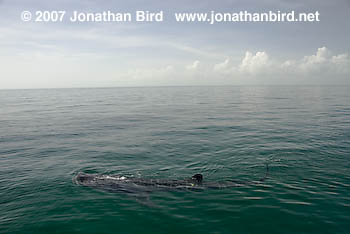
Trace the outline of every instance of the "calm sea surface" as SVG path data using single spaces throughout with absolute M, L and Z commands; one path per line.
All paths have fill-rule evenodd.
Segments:
M 156 88 L 65 89 L 39 90 L 0 90 L 0 233 L 270 233 L 350 233 L 350 87 L 183 87 L 169 88 Z M 141 197 L 120 193 L 111 193 L 77 185 L 71 179 L 80 171 L 91 173 L 114 174 L 151 178 L 183 179 L 200 172 L 206 181 L 224 181 L 230 179 L 249 181 L 257 180 L 265 174 L 265 163 L 269 163 L 270 171 L 269 177 L 264 183 L 220 190 L 188 191 L 156 191 Z

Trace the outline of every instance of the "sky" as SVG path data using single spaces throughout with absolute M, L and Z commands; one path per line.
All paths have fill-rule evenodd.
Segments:
M 203 0 L 184 1 L 142 0 L 119 1 L 113 0 L 96 1 L 90 0 L 0 0 L 0 89 L 55 88 L 90 87 L 166 86 L 207 85 L 350 85 L 350 0 L 223 0 L 219 1 Z M 320 22 L 230 22 L 210 24 L 201 22 L 184 23 L 176 22 L 173 15 L 182 12 L 238 12 L 242 10 L 252 12 L 291 11 L 308 13 L 318 11 L 320 15 Z M 164 11 L 164 22 L 90 22 L 74 23 L 67 20 L 73 11 L 86 12 L 100 12 L 108 10 L 114 12 L 133 13 L 137 10 L 147 10 L 151 12 Z M 61 10 L 67 11 L 64 22 L 25 22 L 21 20 L 21 11 L 48 11 Z

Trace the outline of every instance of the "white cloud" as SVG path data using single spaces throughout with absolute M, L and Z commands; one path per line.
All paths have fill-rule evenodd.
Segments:
M 288 60 L 282 63 L 280 67 L 284 71 L 296 73 L 300 73 L 306 75 L 321 75 L 319 74 L 325 75 L 330 74 L 337 75 L 341 74 L 342 75 L 350 73 L 350 62 L 349 55 L 347 54 L 332 55 L 331 51 L 325 47 L 320 47 L 316 52 L 316 54 L 307 56 L 299 60 Z
M 228 74 L 233 72 L 234 67 L 230 65 L 230 59 L 226 58 L 228 59 L 224 59 L 226 60 L 222 62 L 214 65 L 214 71 L 217 72 L 224 74 Z
M 168 65 L 164 67 L 159 70 L 159 72 L 164 73 L 166 73 L 173 72 L 174 68 L 172 65 Z
M 257 52 L 254 54 L 248 51 L 245 54 L 245 55 L 239 64 L 235 65 L 231 63 L 229 58 L 225 59 L 226 60 L 222 62 L 214 65 L 214 72 L 225 74 L 236 75 L 245 74 L 258 75 L 258 74 L 267 72 L 271 67 L 273 63 L 269 58 L 268 54 L 265 52 Z
M 315 55 L 305 56 L 300 63 L 300 69 L 303 71 L 312 71 L 319 70 L 328 60 L 330 56 L 330 51 L 325 47 L 321 47 L 323 48 L 318 48 L 318 49 Z
M 199 67 L 200 62 L 197 60 L 196 60 L 191 64 L 186 66 L 187 71 L 188 70 L 192 70 L 193 71 L 198 69 Z
M 330 63 L 334 66 L 337 73 L 350 74 L 350 59 L 348 54 L 339 54 L 341 55 L 332 56 L 330 60 Z
M 239 71 L 245 73 L 254 74 L 258 74 L 259 72 L 263 72 L 272 64 L 270 63 L 268 54 L 265 52 L 257 52 L 255 55 L 248 51 L 247 51 L 244 58 L 239 66 Z

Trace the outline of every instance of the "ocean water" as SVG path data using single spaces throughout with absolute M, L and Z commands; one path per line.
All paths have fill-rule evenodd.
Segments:
M 161 87 L 155 88 L 58 89 L 38 90 L 0 90 L 0 233 L 268 233 L 350 233 L 350 87 Z M 74 184 L 71 179 L 80 171 L 91 173 L 114 174 L 151 178 L 182 179 L 200 172 L 206 181 L 224 181 L 230 179 L 256 181 L 265 174 L 265 162 L 270 166 L 269 178 L 263 183 L 219 190 L 189 191 L 155 191 L 141 197 L 120 193 L 112 193 Z

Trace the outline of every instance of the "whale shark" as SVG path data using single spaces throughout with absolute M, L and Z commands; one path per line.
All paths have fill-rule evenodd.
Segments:
M 79 172 L 76 176 L 73 177 L 73 182 L 79 185 L 85 186 L 110 192 L 139 193 L 166 190 L 193 190 L 216 189 L 225 189 L 234 187 L 238 187 L 246 185 L 256 185 L 260 184 L 266 180 L 268 176 L 269 170 L 268 164 L 266 164 L 266 171 L 264 177 L 261 178 L 255 181 L 242 181 L 230 179 L 225 181 L 208 181 L 204 179 L 202 174 L 196 174 L 190 177 L 183 179 L 161 179 L 141 178 L 137 178 L 129 176 L 117 175 L 93 174 L 83 172 Z

